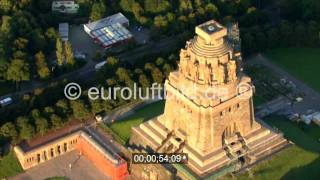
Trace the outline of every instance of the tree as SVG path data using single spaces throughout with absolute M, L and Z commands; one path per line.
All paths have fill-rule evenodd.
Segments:
M 38 52 L 35 56 L 37 68 L 37 71 L 41 79 L 45 79 L 49 77 L 50 73 L 50 71 L 47 64 L 45 60 L 45 57 L 41 50 L 40 52 Z
M 57 63 L 60 67 L 61 66 L 64 64 L 64 57 L 63 53 L 62 42 L 60 38 L 57 38 L 56 41 L 56 53 Z
M 18 84 L 23 81 L 27 81 L 30 80 L 30 76 L 29 67 L 28 63 L 25 63 L 23 60 L 19 59 L 14 59 L 10 64 L 7 71 L 7 80 L 12 81 L 16 83 L 16 87 L 18 87 Z
M 166 0 L 145 0 L 144 3 L 145 10 L 148 12 L 155 13 L 157 13 L 162 12 L 166 10 L 170 7 L 170 3 Z
M 58 32 L 52 27 L 50 27 L 46 30 L 45 34 L 46 40 L 47 38 L 48 45 L 48 49 L 50 50 L 55 48 L 55 46 L 56 40 L 59 36 Z
M 276 47 L 278 44 L 280 39 L 279 32 L 277 28 L 270 28 L 267 32 L 267 37 L 268 47 L 271 48 Z
M 163 64 L 165 60 L 161 57 L 158 57 L 156 60 L 156 64 L 158 67 L 162 65 Z
M 159 68 L 155 67 L 151 72 L 152 77 L 154 82 L 159 83 L 157 84 L 162 84 L 164 78 L 163 74 L 160 70 Z
M 40 111 L 38 109 L 34 109 L 31 111 L 31 115 L 33 119 L 39 118 L 41 115 Z
M 2 81 L 6 79 L 6 73 L 8 66 L 8 64 L 7 60 L 3 59 L 0 59 L 0 81 Z
M 36 28 L 38 29 L 34 29 L 31 33 L 31 46 L 34 51 L 39 51 L 43 49 L 47 46 L 47 43 L 45 38 L 44 33 L 43 33 L 41 28 Z
M 42 12 L 45 13 L 51 11 L 51 5 L 50 1 L 46 0 L 38 0 L 36 1 L 36 5 L 37 9 L 38 9 Z
M 133 82 L 130 76 L 130 74 L 128 70 L 124 68 L 121 67 L 117 69 L 116 74 L 118 78 L 121 81 L 119 82 L 123 82 L 129 87 L 133 87 Z
M 55 105 L 57 108 L 57 112 L 58 112 L 60 116 L 65 117 L 67 117 L 70 111 L 70 109 L 68 101 L 64 100 L 66 99 L 62 99 L 58 101 L 57 102 Z
M 61 118 L 62 117 L 57 116 L 59 115 L 53 114 L 50 116 L 50 119 L 52 126 L 54 129 L 58 129 L 62 127 L 63 127 L 63 122 Z
M 9 12 L 13 6 L 14 5 L 14 1 L 12 0 L 0 0 L 0 10 L 5 13 Z
M 140 19 L 139 18 L 143 12 L 143 9 L 138 2 L 134 2 L 132 5 L 132 11 L 136 18 L 136 19 Z
M 266 48 L 266 41 L 267 43 L 266 35 L 261 31 L 257 33 L 256 38 L 256 45 L 257 47 L 260 51 L 265 49 L 263 48 Z
M 217 7 L 213 4 L 212 3 L 208 3 L 205 7 L 205 9 L 207 13 L 207 15 L 208 13 L 210 18 L 211 18 L 215 17 L 219 15 L 219 11 Z
M 171 65 L 167 63 L 165 65 L 164 63 L 162 70 L 163 68 L 163 71 L 166 76 L 167 77 L 172 70 L 173 72 L 173 69 Z
M 122 9 L 123 10 L 128 12 L 132 12 L 132 6 L 134 2 L 135 4 L 135 0 L 120 0 L 120 6 Z
M 106 61 L 106 63 L 98 72 L 96 76 L 99 81 L 101 82 L 105 82 L 105 80 L 114 75 L 116 70 L 117 70 L 120 65 L 119 60 L 117 58 L 113 57 L 108 57 Z
M 42 117 L 38 117 L 35 119 L 35 123 L 37 132 L 41 134 L 42 135 L 43 135 L 48 131 L 48 127 L 49 127 L 47 119 Z
M 1 32 L 7 35 L 8 35 L 13 32 L 10 31 L 12 30 L 11 25 L 12 18 L 9 16 L 2 16 Z
M 193 9 L 191 0 L 179 0 L 179 9 L 181 12 L 190 11 Z
M 71 108 L 73 112 L 74 117 L 80 120 L 80 121 L 84 121 L 90 114 L 90 111 L 89 113 L 88 109 L 82 100 L 75 100 L 70 102 Z
M 20 138 L 24 140 L 29 140 L 34 136 L 35 132 L 34 127 L 30 124 L 29 123 L 29 119 L 26 117 L 22 117 L 22 116 L 17 118 L 17 125 L 19 128 Z
M 16 49 L 20 50 L 24 50 L 27 46 L 29 41 L 27 39 L 19 37 L 20 38 L 18 38 L 14 41 L 14 45 Z
M 18 133 L 15 126 L 12 122 L 8 122 L 4 124 L 1 127 L 0 132 L 1 130 L 1 135 L 5 137 L 10 138 L 13 142 L 17 142 L 16 141 L 18 137 Z
M 103 2 L 101 1 L 97 2 L 95 2 L 92 7 L 90 16 L 90 20 L 92 21 L 96 21 L 103 18 L 105 16 L 106 12 L 106 8 Z
M 72 48 L 70 42 L 68 42 L 68 41 L 64 43 L 64 48 L 65 46 L 64 50 L 65 50 L 66 63 L 72 66 L 76 63 L 75 62 Z
M 245 49 L 248 54 L 248 52 L 252 52 L 256 51 L 255 41 L 253 35 L 252 37 L 251 33 L 245 33 L 243 37 L 243 44 L 244 48 L 242 49 Z
M 150 87 L 150 82 L 146 75 L 144 74 L 140 74 L 139 77 L 139 81 L 140 85 L 144 88 Z
M 0 30 L 0 45 L 1 51 L 0 53 L 1 57 L 5 57 L 5 54 L 9 52 L 10 48 L 6 48 L 10 46 L 11 46 L 13 37 L 12 26 L 12 18 L 9 16 L 2 16 L 2 20 Z
M 155 27 L 159 28 L 166 29 L 168 25 L 168 22 L 165 16 L 159 15 L 154 18 L 154 23 Z
M 99 100 L 90 100 L 91 110 L 91 112 L 95 114 L 103 111 L 104 110 L 104 106 L 102 101 L 98 99 Z

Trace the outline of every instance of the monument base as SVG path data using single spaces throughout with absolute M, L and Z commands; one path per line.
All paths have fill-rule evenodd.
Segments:
M 269 155 L 279 151 L 288 145 L 289 141 L 286 140 L 281 133 L 276 132 L 271 128 L 266 125 L 262 126 L 243 136 L 239 133 L 235 133 L 234 135 L 224 139 L 223 145 L 221 148 L 215 149 L 204 155 L 200 154 L 197 150 L 189 146 L 183 134 L 178 131 L 174 132 L 170 132 L 159 120 L 159 117 L 150 120 L 136 127 L 132 128 L 132 135 L 130 141 L 131 147 L 136 150 L 139 149 L 147 152 L 168 153 L 188 153 L 188 162 L 185 166 L 199 177 L 205 177 L 231 164 L 237 164 L 239 169 L 251 165 L 257 161 L 263 159 Z

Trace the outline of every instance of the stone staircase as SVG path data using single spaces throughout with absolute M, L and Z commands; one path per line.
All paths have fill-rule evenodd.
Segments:
M 239 133 L 235 133 L 234 136 L 225 139 L 224 144 L 221 148 L 213 150 L 204 154 L 189 146 L 185 140 L 186 135 L 181 131 L 170 132 L 159 122 L 158 118 L 155 118 L 138 126 L 133 128 L 134 134 L 139 134 L 142 138 L 140 144 L 151 147 L 155 152 L 162 153 L 178 153 L 182 152 L 188 154 L 188 167 L 198 174 L 205 174 L 216 171 L 232 163 L 238 164 L 239 168 L 243 168 L 254 163 L 255 161 L 275 152 L 287 146 L 289 143 L 281 134 L 274 132 L 268 128 L 262 127 L 252 132 L 245 136 L 243 136 Z
M 182 152 L 183 148 L 185 144 L 185 141 L 182 139 L 176 136 L 171 134 L 156 150 L 156 152 L 161 153 L 178 153 Z
M 243 156 L 248 150 L 248 148 L 244 139 L 240 134 L 241 133 L 235 133 L 234 136 L 227 138 L 229 139 L 224 139 L 224 148 L 223 148 L 227 153 L 228 156 L 231 160 L 238 159 L 239 156 Z
M 196 172 L 200 174 L 208 172 L 212 172 L 218 170 L 223 167 L 231 163 L 236 163 L 240 165 L 239 168 L 243 168 L 254 163 L 258 159 L 260 159 L 281 149 L 287 146 L 289 143 L 282 135 L 274 132 L 266 128 L 261 128 L 244 137 L 240 133 L 236 133 L 233 137 L 226 139 L 223 147 L 212 152 L 204 156 L 202 156 L 197 152 L 186 145 L 183 151 L 184 153 L 188 153 L 188 166 Z

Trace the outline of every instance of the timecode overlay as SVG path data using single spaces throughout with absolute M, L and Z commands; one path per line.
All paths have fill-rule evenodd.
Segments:
M 133 153 L 132 156 L 132 163 L 135 164 L 187 164 L 188 162 L 188 154 L 184 153 Z

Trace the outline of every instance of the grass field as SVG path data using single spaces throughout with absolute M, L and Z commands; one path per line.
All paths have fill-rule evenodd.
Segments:
M 117 122 L 111 125 L 110 128 L 121 138 L 126 142 L 129 140 L 131 132 L 131 127 L 141 124 L 144 121 L 152 118 L 163 113 L 164 107 L 164 101 L 160 101 L 146 106 L 138 110 L 131 116 Z
M 320 144 L 317 140 L 320 136 L 320 128 L 313 125 L 307 127 L 304 125 L 299 125 L 291 122 L 281 117 L 271 117 L 266 120 L 266 122 L 282 131 L 289 140 L 293 141 L 296 145 L 293 146 L 273 156 L 270 160 L 264 161 L 256 166 L 251 170 L 251 173 L 247 173 L 237 178 L 243 180 L 248 179 L 282 179 L 286 180 L 299 179 L 304 179 L 308 177 L 307 179 L 320 179 L 319 166 L 320 168 Z
M 13 152 L 9 152 L 8 154 L 3 157 L 2 158 L 0 161 L 0 179 L 2 179 L 6 177 L 13 176 L 23 171 L 18 161 Z
M 320 48 L 282 48 L 280 49 L 268 50 L 265 54 L 269 59 L 279 65 L 286 70 L 291 74 L 302 80 L 315 89 L 320 91 L 320 84 L 319 75 L 316 73 L 319 71 L 320 63 Z
M 259 96 L 256 94 L 253 99 L 254 106 L 257 107 L 267 102 L 268 101 L 264 100 L 261 96 Z

